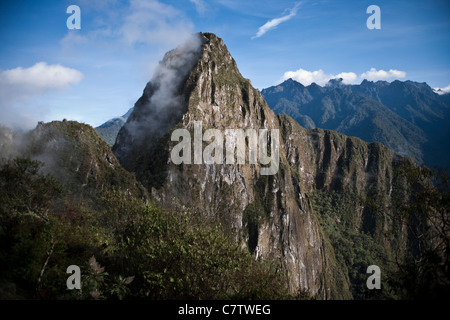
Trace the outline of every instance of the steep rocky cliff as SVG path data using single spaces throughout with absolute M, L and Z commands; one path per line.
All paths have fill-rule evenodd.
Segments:
M 388 258 L 409 244 L 401 223 L 395 235 L 385 235 L 397 224 L 386 214 L 375 214 L 365 204 L 365 199 L 376 196 L 386 202 L 386 210 L 390 212 L 389 198 L 396 189 L 395 168 L 407 161 L 379 143 L 366 143 L 359 139 L 320 129 L 306 130 L 289 116 L 276 116 L 249 80 L 242 77 L 234 60 L 221 39 L 210 33 L 199 33 L 188 43 L 166 54 L 153 78 L 147 85 L 142 96 L 137 102 L 132 113 L 119 133 L 113 150 L 120 162 L 127 170 L 135 172 L 138 178 L 163 205 L 170 207 L 179 204 L 197 209 L 221 223 L 226 231 L 258 258 L 275 257 L 282 262 L 292 292 L 305 291 L 322 298 L 348 298 L 364 296 L 362 282 L 368 265 L 377 264 L 383 267 Z M 223 133 L 228 129 L 268 129 L 272 135 L 268 142 L 271 147 L 275 142 L 274 129 L 279 131 L 279 167 L 274 175 L 263 175 L 261 161 L 249 165 L 249 158 L 242 164 L 196 163 L 194 158 L 193 164 L 174 164 L 171 153 L 180 140 L 170 141 L 174 129 L 186 129 L 194 136 L 200 122 L 202 130 L 217 129 Z M 201 151 L 212 141 L 204 138 Z M 196 147 L 191 141 L 193 153 Z

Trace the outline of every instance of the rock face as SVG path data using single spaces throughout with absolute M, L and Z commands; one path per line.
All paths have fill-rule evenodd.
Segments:
M 352 211 L 348 212 L 352 225 L 352 232 L 367 234 L 371 241 L 382 244 L 387 253 L 408 243 L 400 231 L 395 243 L 382 234 L 392 223 L 384 216 L 376 216 L 358 202 L 356 197 L 370 195 L 376 192 L 389 196 L 395 186 L 393 170 L 404 160 L 389 149 L 378 143 L 368 144 L 357 138 L 350 138 L 332 131 L 318 129 L 306 130 L 289 116 L 278 116 L 270 109 L 259 91 L 253 88 L 250 81 L 242 77 L 234 60 L 221 39 L 210 33 L 199 33 L 191 42 L 166 54 L 152 81 L 148 83 L 141 98 L 137 102 L 132 113 L 118 135 L 113 151 L 126 170 L 135 172 L 137 177 L 163 205 L 168 207 L 179 204 L 193 208 L 217 219 L 228 233 L 258 258 L 274 257 L 282 262 L 292 292 L 303 290 L 322 298 L 351 298 L 353 294 L 350 274 L 352 265 L 347 265 L 337 258 L 338 251 L 322 221 L 322 213 L 315 200 L 323 193 L 354 194 Z M 248 157 L 245 164 L 193 164 L 174 164 L 170 154 L 179 141 L 170 141 L 174 129 L 187 129 L 193 138 L 197 122 L 201 122 L 202 130 L 216 129 L 223 133 L 228 129 L 258 129 L 279 130 L 279 170 L 274 175 L 261 175 L 261 163 L 249 164 Z M 211 141 L 203 141 L 203 150 Z

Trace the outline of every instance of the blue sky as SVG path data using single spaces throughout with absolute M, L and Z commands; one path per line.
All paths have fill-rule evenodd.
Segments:
M 433 88 L 450 88 L 450 4 L 447 0 L 419 1 L 374 0 L 368 1 L 307 0 L 303 1 L 187 0 L 166 1 L 160 0 L 127 0 L 11 1 L 0 2 L 0 123 L 13 127 L 34 127 L 39 120 L 48 121 L 66 118 L 96 126 L 113 117 L 124 114 L 140 96 L 155 67 L 165 52 L 175 47 L 194 32 L 213 32 L 224 40 L 244 77 L 249 78 L 255 87 L 262 89 L 291 77 L 306 85 L 312 82 L 323 84 L 333 77 L 343 77 L 347 83 L 360 83 L 363 78 L 392 81 L 396 79 L 426 82 Z M 70 4 L 81 8 L 81 29 L 68 30 L 66 22 L 70 15 L 65 11 Z M 381 10 L 381 29 L 369 30 L 365 23 L 371 15 L 365 12 L 369 5 L 377 5 Z

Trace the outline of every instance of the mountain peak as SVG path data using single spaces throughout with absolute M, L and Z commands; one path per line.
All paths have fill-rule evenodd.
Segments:
M 333 87 L 340 86 L 344 85 L 343 80 L 343 78 L 333 78 L 335 79 L 330 79 L 326 85 L 326 86 Z
M 290 78 L 286 80 L 281 84 L 296 85 L 304 86 L 303 85 L 303 84 L 297 81 L 292 78 Z
M 225 115 L 234 115 L 234 120 L 257 115 L 249 110 L 250 106 L 257 95 L 261 105 L 268 109 L 267 105 L 257 89 L 252 88 L 250 80 L 244 78 L 239 71 L 236 63 L 222 39 L 211 33 L 196 33 L 190 39 L 173 50 L 167 52 L 155 71 L 153 77 L 147 84 L 142 96 L 136 103 L 133 111 L 126 123 L 119 132 L 113 150 L 116 155 L 127 170 L 133 171 L 140 160 L 136 159 L 134 155 L 145 153 L 150 155 L 158 142 L 164 135 L 183 120 L 188 127 L 192 126 L 194 119 L 216 125 L 220 124 Z
M 368 79 L 363 79 L 363 80 L 360 85 L 362 86 L 366 86 L 373 85 L 374 82 L 372 81 L 366 80 Z
M 152 147 L 154 142 L 163 135 L 169 129 L 177 123 L 187 108 L 186 97 L 184 90 L 184 85 L 193 67 L 199 59 L 202 53 L 204 44 L 208 41 L 211 42 L 212 34 L 208 38 L 203 34 L 198 33 L 193 35 L 185 42 L 176 48 L 166 53 L 155 70 L 153 77 L 147 84 L 140 99 L 136 103 L 132 112 L 128 118 L 125 124 L 120 130 L 113 148 L 114 152 L 126 169 L 131 170 L 134 166 L 134 157 L 132 153 L 140 149 L 147 150 Z
M 308 289 L 312 295 L 328 296 L 327 289 L 335 277 L 330 273 L 334 266 L 326 265 L 328 255 L 333 253 L 324 244 L 320 225 L 314 216 L 313 204 L 309 197 L 316 189 L 345 191 L 346 189 L 365 190 L 373 189 L 371 185 L 379 181 L 369 178 L 376 173 L 381 177 L 392 176 L 394 152 L 377 144 L 367 144 L 357 138 L 349 138 L 337 133 L 320 129 L 306 130 L 288 116 L 276 116 L 257 89 L 253 88 L 249 80 L 242 77 L 234 60 L 222 40 L 211 33 L 199 33 L 191 41 L 166 54 L 126 123 L 120 131 L 113 149 L 118 159 L 126 169 L 135 173 L 137 178 L 163 206 L 174 208 L 180 205 L 194 209 L 213 219 L 243 247 L 260 259 L 272 256 L 279 257 L 286 271 L 290 290 Z M 251 148 L 264 139 L 271 144 L 271 155 L 277 154 L 277 171 L 271 175 L 264 175 L 261 162 L 250 163 Z M 311 102 L 313 98 L 306 87 L 291 79 L 280 85 L 286 87 L 284 91 L 273 91 L 280 97 L 288 91 L 299 93 L 299 101 Z M 242 150 L 235 144 L 239 138 L 244 146 L 244 161 L 236 160 Z M 329 90 L 311 84 L 312 90 L 335 91 L 338 96 L 346 90 Z M 337 108 L 327 104 L 330 116 Z M 175 163 L 172 157 L 174 153 L 183 159 Z M 376 222 L 367 227 L 375 233 Z M 261 131 L 270 133 L 270 138 L 261 136 Z M 208 151 L 213 160 L 204 161 Z M 344 288 L 342 296 L 347 296 L 351 293 Z M 259 146 L 259 161 L 264 147 Z M 353 99 L 353 112 L 358 101 Z M 181 136 L 177 129 L 181 129 L 186 134 Z M 273 153 L 274 144 L 280 148 Z M 231 154 L 234 161 L 228 161 Z

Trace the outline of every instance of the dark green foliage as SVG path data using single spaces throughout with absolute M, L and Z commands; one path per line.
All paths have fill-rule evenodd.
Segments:
M 383 271 L 383 275 L 392 269 L 390 253 L 388 249 L 372 234 L 364 232 L 364 224 L 360 224 L 359 216 L 357 216 L 358 208 L 362 203 L 358 195 L 350 192 L 322 191 L 317 191 L 312 195 L 313 208 L 319 215 L 319 221 L 323 229 L 325 241 L 329 241 L 330 246 L 332 247 L 329 254 L 336 260 L 331 263 L 334 268 L 331 276 L 335 282 L 334 286 L 333 298 L 340 298 L 341 291 L 347 284 L 354 299 L 387 298 L 393 298 L 389 294 L 387 283 L 383 282 L 383 287 L 381 291 L 367 289 L 366 282 L 369 275 L 366 272 L 368 266 L 373 265 L 379 266 Z
M 273 299 L 288 297 L 285 275 L 276 263 L 258 261 L 224 234 L 220 226 L 208 220 L 201 214 L 182 208 L 175 210 L 163 210 L 154 204 L 149 204 L 122 191 L 106 191 L 94 201 L 81 203 L 74 197 L 61 193 L 61 188 L 51 177 L 39 173 L 40 163 L 26 159 L 15 159 L 0 168 L 0 192 L 2 200 L 0 207 L 0 262 L 2 266 L 0 276 L 0 288 L 13 288 L 9 291 L 0 290 L 0 298 L 81 299 Z M 82 290 L 67 290 L 66 283 L 68 276 L 65 269 L 70 265 L 78 265 L 81 269 Z
M 259 227 L 264 216 L 264 209 L 259 201 L 255 201 L 247 206 L 244 212 L 243 217 L 243 224 L 246 226 L 248 234 L 248 249 L 252 255 L 257 246 L 258 242 Z
M 51 240 L 51 219 L 49 215 L 53 200 L 57 199 L 61 194 L 62 190 L 52 177 L 38 174 L 40 163 L 27 159 L 17 158 L 4 164 L 0 170 L 0 266 L 0 281 L 16 281 L 25 288 L 31 290 L 35 288 L 36 281 L 45 258 L 46 251 Z
M 448 176 L 444 170 L 432 170 L 423 166 L 417 167 L 406 161 L 400 164 L 394 172 L 394 181 L 395 187 L 390 198 L 390 202 L 387 202 L 387 197 L 381 193 L 373 193 L 364 200 L 364 204 L 374 219 L 369 219 L 371 226 L 365 228 L 374 237 L 381 236 L 378 217 L 383 216 L 391 222 L 383 232 L 389 242 L 383 245 L 387 248 L 407 248 L 393 251 L 388 262 L 390 266 L 385 273 L 384 283 L 388 285 L 387 296 L 404 299 L 425 299 L 448 298 L 450 294 L 450 274 L 449 270 L 450 236 L 450 218 L 449 214 L 450 202 L 449 193 L 450 189 Z M 363 223 L 367 223 L 367 219 Z
M 168 165 L 167 160 L 169 157 L 169 151 L 168 146 L 170 139 L 171 131 L 163 135 L 149 151 L 146 151 L 137 156 L 134 165 L 137 178 L 149 191 L 152 187 L 159 188 L 162 186 L 167 176 Z
M 46 212 L 49 208 L 52 199 L 56 198 L 62 194 L 62 189 L 58 184 L 54 178 L 49 175 L 42 175 L 38 174 L 40 168 L 42 164 L 37 161 L 34 161 L 27 158 L 17 158 L 4 164 L 0 171 L 0 192 L 2 200 L 1 205 L 2 212 L 17 213 L 27 213 L 34 214 L 47 221 Z
M 111 121 L 107 127 L 99 127 L 95 128 L 95 129 L 99 135 L 108 145 L 112 147 L 114 144 L 118 133 L 122 127 L 125 123 L 126 122 L 120 119 L 116 119 L 113 121 Z
M 265 266 L 256 261 L 245 251 L 235 245 L 233 241 L 225 236 L 219 226 L 207 221 L 203 215 L 181 208 L 176 212 L 165 212 L 155 207 L 142 207 L 137 217 L 132 219 L 120 238 L 120 242 L 124 247 L 124 267 L 128 274 L 136 275 L 135 286 L 135 297 L 158 299 L 227 299 L 231 298 L 250 299 L 266 299 L 281 298 L 286 292 L 282 276 L 271 271 L 273 267 Z
M 244 211 L 243 216 L 243 224 L 246 226 L 248 234 L 248 250 L 253 254 L 258 242 L 258 238 L 259 228 L 262 223 L 270 217 L 271 208 L 273 205 L 274 195 L 271 191 L 271 187 L 273 180 L 273 176 L 262 175 L 255 184 L 255 201 L 249 204 Z
M 441 170 L 432 170 L 423 166 L 419 167 L 401 166 L 397 171 L 397 175 L 405 180 L 404 188 L 394 199 L 394 205 L 397 209 L 397 214 L 404 220 L 408 230 L 409 240 L 413 250 L 409 251 L 405 259 L 397 262 L 399 270 L 391 275 L 389 281 L 397 294 L 404 299 L 448 299 L 450 295 L 450 189 L 449 177 L 446 172 Z M 404 193 L 409 193 L 409 200 L 402 197 Z
M 45 165 L 41 168 L 43 172 L 52 174 L 67 191 L 82 198 L 95 199 L 101 191 L 109 189 L 118 189 L 127 190 L 137 196 L 142 196 L 147 192 L 136 181 L 134 175 L 123 169 L 111 151 L 108 145 L 98 136 L 93 128 L 87 125 L 72 121 L 55 122 L 40 124 L 26 135 L 27 149 L 24 154 L 33 159 L 41 160 Z

